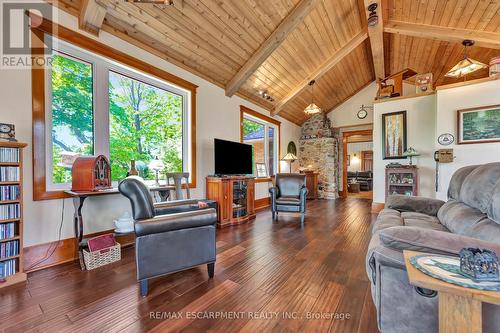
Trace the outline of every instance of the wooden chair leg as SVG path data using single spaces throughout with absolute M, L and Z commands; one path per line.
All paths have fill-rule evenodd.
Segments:
M 215 267 L 215 263 L 209 263 L 211 264 L 207 264 L 207 267 L 209 278 L 213 278 L 214 277 Z
M 148 293 L 148 280 L 146 279 L 144 280 L 139 281 L 140 283 L 140 289 L 141 295 L 142 297 L 146 297 Z

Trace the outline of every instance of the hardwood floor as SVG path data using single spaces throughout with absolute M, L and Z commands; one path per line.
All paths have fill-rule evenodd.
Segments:
M 375 312 L 371 298 L 364 260 L 372 223 L 371 200 L 348 198 L 334 201 L 309 201 L 305 227 L 301 230 L 299 218 L 291 214 L 280 214 L 278 222 L 272 222 L 269 210 L 261 211 L 253 223 L 219 230 L 217 237 L 218 252 L 215 279 L 209 280 L 204 266 L 152 280 L 148 297 L 141 298 L 136 280 L 133 248 L 124 248 L 120 262 L 92 271 L 81 272 L 76 262 L 29 274 L 27 285 L 17 286 L 0 291 L 0 331 L 9 332 L 179 332 L 377 332 Z

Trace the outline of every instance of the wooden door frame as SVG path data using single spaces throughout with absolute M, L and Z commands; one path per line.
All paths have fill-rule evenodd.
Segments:
M 348 193 L 347 188 L 347 147 L 348 143 L 347 141 L 350 136 L 361 135 L 371 135 L 373 139 L 373 129 L 369 129 L 367 130 L 347 131 L 342 133 L 342 143 L 343 147 L 342 158 L 343 173 L 342 182 L 343 182 L 342 187 L 342 192 L 341 190 L 340 195 L 342 198 L 346 198 Z

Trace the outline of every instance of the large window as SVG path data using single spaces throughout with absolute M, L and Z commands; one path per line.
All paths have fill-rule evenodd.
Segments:
M 110 159 L 112 170 L 112 179 L 116 181 L 125 178 L 130 167 L 131 160 L 135 160 L 139 174 L 147 180 L 154 180 L 154 172 L 147 167 L 156 157 L 165 163 L 165 172 L 192 172 L 191 104 L 191 91 L 183 89 L 161 80 L 60 41 L 56 41 L 54 49 L 52 67 L 45 73 L 46 111 L 45 127 L 46 147 L 46 187 L 47 191 L 66 189 L 71 185 L 71 170 L 74 160 L 79 156 L 103 154 Z
M 244 143 L 253 145 L 254 174 L 257 175 L 257 164 L 264 164 L 267 172 L 267 176 L 274 176 L 278 169 L 279 134 L 280 123 L 274 119 L 265 116 L 242 106 L 241 109 L 241 117 L 242 121 L 241 126 L 241 141 Z

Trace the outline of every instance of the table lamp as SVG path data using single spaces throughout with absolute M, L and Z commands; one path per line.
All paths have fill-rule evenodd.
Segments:
M 292 164 L 296 159 L 297 161 L 297 156 L 290 152 L 284 156 L 282 160 L 290 162 L 289 163 L 290 173 L 292 172 Z
M 149 164 L 149 168 L 155 172 L 155 179 L 156 183 L 155 184 L 156 186 L 160 186 L 159 181 L 159 172 L 164 169 L 165 166 L 163 162 L 156 156 L 154 160 L 152 160 Z
M 420 155 L 414 148 L 410 147 L 402 154 L 402 156 L 410 158 L 409 165 L 412 165 L 412 157 L 420 156 Z

